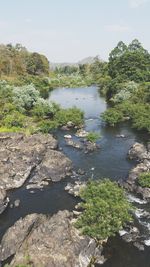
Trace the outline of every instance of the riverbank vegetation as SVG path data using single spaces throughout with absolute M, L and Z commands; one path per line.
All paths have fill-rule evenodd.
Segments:
M 144 130 L 150 132 L 150 55 L 147 50 L 144 49 L 138 40 L 133 40 L 131 44 L 127 45 L 120 41 L 117 46 L 111 52 L 109 56 L 108 71 L 109 79 L 107 78 L 103 83 L 101 90 L 105 96 L 111 107 L 102 115 L 102 119 L 109 125 L 113 126 L 120 122 L 129 120 L 134 128 L 140 130 Z
M 49 102 L 40 96 L 40 92 L 35 88 L 33 84 L 16 87 L 17 86 L 10 85 L 5 81 L 0 81 L 0 132 L 20 132 L 31 133 L 40 132 L 47 133 L 51 130 L 64 125 L 69 121 L 71 121 L 73 125 L 78 126 L 83 123 L 83 112 L 75 107 L 68 109 L 63 109 L 58 105 L 52 102 Z
M 48 97 L 49 91 L 57 87 L 84 87 L 96 84 L 100 89 L 100 93 L 105 96 L 110 107 L 102 115 L 103 121 L 110 126 L 114 126 L 118 123 L 126 121 L 130 121 L 133 127 L 139 130 L 144 130 L 150 132 L 150 54 L 142 46 L 139 41 L 135 39 L 128 46 L 121 41 L 110 53 L 108 63 L 101 60 L 97 56 L 93 59 L 92 63 L 69 65 L 52 68 L 49 65 L 48 59 L 44 56 L 38 53 L 31 53 L 24 47 L 19 44 L 12 46 L 11 44 L 5 45 L 0 45 L 0 76 L 1 82 L 0 86 L 1 102 L 1 130 L 13 129 L 14 132 L 23 126 L 32 129 L 31 132 L 38 129 L 46 133 L 49 129 L 56 128 L 66 122 L 68 118 L 75 123 L 80 124 L 82 120 L 83 116 L 82 112 L 71 110 L 62 110 L 52 102 L 51 104 L 43 100 Z M 29 91 L 32 88 L 35 94 L 36 99 L 30 99 L 28 104 Z M 11 95 L 6 96 L 7 87 L 8 91 Z M 21 101 L 26 101 L 23 108 Z M 21 97 L 16 95 L 21 93 Z M 26 92 L 28 96 L 24 96 Z M 3 89 L 5 92 L 3 96 Z
M 132 206 L 128 201 L 122 188 L 120 188 L 116 183 L 106 179 L 99 181 L 90 181 L 85 188 L 80 191 L 80 196 L 83 201 L 80 206 L 83 208 L 83 212 L 78 218 L 76 223 L 76 227 L 80 229 L 82 233 L 87 235 L 98 240 L 102 240 L 114 235 L 128 222 L 133 220 L 130 211 L 132 210 Z
M 138 184 L 143 187 L 147 187 L 150 188 L 150 172 L 144 172 L 140 174 L 138 180 Z

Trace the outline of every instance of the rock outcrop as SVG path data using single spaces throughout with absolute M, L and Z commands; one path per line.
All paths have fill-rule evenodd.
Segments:
M 69 175 L 71 170 L 72 165 L 70 160 L 62 153 L 56 150 L 58 145 L 56 140 L 51 135 L 35 134 L 30 136 L 26 136 L 22 134 L 11 133 L 6 134 L 0 134 L 0 190 L 2 190 L 0 194 L 0 210 L 4 208 L 3 201 L 6 206 L 6 197 L 4 192 L 8 190 L 18 188 L 22 186 L 28 179 L 30 183 L 41 185 L 43 182 L 50 181 L 56 182 L 59 181 L 67 175 Z
M 138 183 L 138 179 L 139 175 L 143 172 L 149 172 L 150 170 L 150 151 L 149 147 L 147 150 L 146 148 L 143 144 L 135 143 L 131 148 L 129 151 L 128 155 L 129 159 L 132 159 L 137 161 L 138 163 L 130 172 L 128 177 L 125 183 L 124 182 L 124 187 L 129 191 L 137 194 L 144 199 L 150 199 L 150 188 L 145 188 L 141 187 Z
M 31 264 L 31 266 L 42 267 L 87 267 L 91 260 L 95 259 L 96 262 L 103 263 L 105 258 L 101 255 L 102 250 L 102 246 L 97 247 L 96 241 L 86 236 L 81 236 L 78 230 L 74 228 L 74 227 L 71 221 L 72 219 L 72 213 L 65 211 L 60 211 L 51 217 L 48 217 L 44 215 L 36 215 L 38 214 L 27 215 L 25 218 L 18 221 L 10 228 L 8 230 L 3 237 L 1 244 L 0 251 L 0 258 L 1 262 L 7 259 L 11 256 L 14 256 L 10 266 L 16 266 L 20 264 Z

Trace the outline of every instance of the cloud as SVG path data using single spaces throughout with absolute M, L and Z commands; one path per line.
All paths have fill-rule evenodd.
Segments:
M 111 24 L 113 25 L 106 25 L 105 28 L 107 31 L 112 32 L 116 32 L 121 33 L 128 32 L 132 29 L 130 27 L 123 25 L 115 24 Z
M 137 8 L 146 3 L 150 2 L 149 0 L 129 0 L 129 6 L 132 8 Z

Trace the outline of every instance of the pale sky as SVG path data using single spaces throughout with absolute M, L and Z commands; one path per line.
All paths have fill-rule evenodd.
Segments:
M 0 43 L 20 43 L 29 50 L 38 52 L 46 55 L 51 62 L 75 62 L 85 57 L 100 55 L 101 59 L 107 60 L 109 53 L 116 45 L 121 40 L 128 43 L 137 37 L 146 49 L 150 51 L 150 38 L 149 34 L 150 30 L 150 0 L 0 0 Z

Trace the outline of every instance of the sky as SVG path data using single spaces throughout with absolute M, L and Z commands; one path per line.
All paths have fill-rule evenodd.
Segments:
M 103 60 L 107 60 L 110 52 L 117 44 L 121 40 L 128 44 L 134 39 L 137 38 L 143 44 L 144 48 L 150 51 L 150 41 L 149 37 L 150 25 L 150 0 L 0 0 L 0 42 L 5 44 L 10 43 L 15 44 L 20 43 L 28 49 L 28 50 L 45 54 L 48 58 L 50 62 L 76 62 L 86 57 L 99 55 Z

